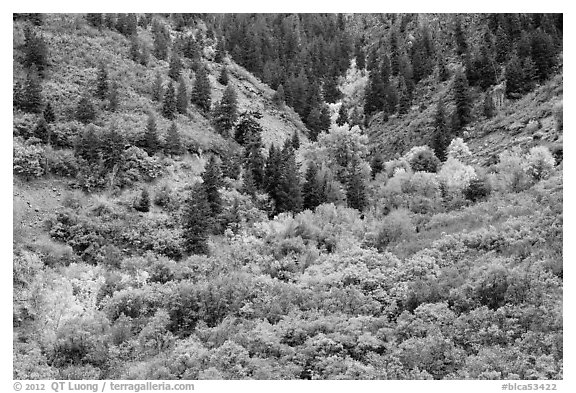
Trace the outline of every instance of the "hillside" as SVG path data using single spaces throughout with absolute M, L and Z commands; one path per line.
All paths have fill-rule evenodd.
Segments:
M 555 380 L 563 378 L 563 299 L 562 18 L 552 14 L 14 14 L 13 197 L 13 374 L 15 379 L 231 379 L 474 379 Z M 550 64 L 541 60 L 541 43 L 552 42 Z M 508 54 L 499 50 L 505 41 L 515 49 Z

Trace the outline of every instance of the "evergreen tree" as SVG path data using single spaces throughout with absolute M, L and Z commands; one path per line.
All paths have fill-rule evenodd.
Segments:
M 262 148 L 262 143 L 254 142 L 249 145 L 247 149 L 248 153 L 246 159 L 246 168 L 251 174 L 254 184 L 257 189 L 264 189 L 265 175 L 265 160 L 261 152 Z
M 368 203 L 366 192 L 366 187 L 360 171 L 360 163 L 357 159 L 350 163 L 350 168 L 349 175 L 347 180 L 346 189 L 346 194 L 348 207 L 356 209 L 362 212 Z
M 296 163 L 294 151 L 289 143 L 284 146 L 284 147 L 281 153 L 280 175 L 276 203 L 276 213 L 289 212 L 297 213 L 301 211 L 302 207 L 302 199 L 301 190 L 298 167 Z
M 337 77 L 329 77 L 325 80 L 323 88 L 325 102 L 330 103 L 334 103 L 342 97 L 342 92 L 339 90 L 338 85 Z
M 214 61 L 217 63 L 222 63 L 223 60 L 226 54 L 224 42 L 223 38 L 219 39 L 217 45 L 216 44 L 216 49 Z
M 39 75 L 35 66 L 32 66 L 28 72 L 24 88 L 21 96 L 16 98 L 16 105 L 26 112 L 31 113 L 39 113 L 42 109 L 42 104 L 43 102 L 41 81 Z
M 154 54 L 157 59 L 162 60 L 167 60 L 168 54 L 170 43 L 170 38 L 169 33 L 165 25 L 160 25 L 154 33 Z
M 305 181 L 302 188 L 303 202 L 303 209 L 314 210 L 316 207 L 324 202 L 325 198 L 323 194 L 323 184 L 318 181 L 318 167 L 314 162 L 310 162 L 307 169 L 305 176 Z
M 222 99 L 216 106 L 214 112 L 214 122 L 216 130 L 222 135 L 228 137 L 238 117 L 237 102 L 237 95 L 232 85 L 228 85 L 223 94 Z
M 94 127 L 91 125 L 86 128 L 86 129 L 79 138 L 76 144 L 75 155 L 84 159 L 91 163 L 98 161 L 100 157 L 100 140 L 96 134 Z
M 175 118 L 177 109 L 177 105 L 176 101 L 174 85 L 171 79 L 166 91 L 164 97 L 162 111 L 162 115 L 166 118 L 171 120 Z
M 362 44 L 359 40 L 356 45 L 355 52 L 356 66 L 358 70 L 362 70 L 365 69 L 366 65 L 366 57 L 364 51 L 362 47 Z
M 159 71 L 158 73 L 157 71 L 156 75 L 152 88 L 152 96 L 155 101 L 160 102 L 162 99 L 164 93 L 163 90 L 163 84 L 162 77 Z
M 102 27 L 103 23 L 103 15 L 100 13 L 89 13 L 85 16 L 87 21 L 90 25 L 99 29 Z
M 438 82 L 443 82 L 447 80 L 448 80 L 450 76 L 449 73 L 444 56 L 444 55 L 440 54 L 437 58 Z
M 155 117 L 152 113 L 149 113 L 148 118 L 146 129 L 144 135 L 143 142 L 144 150 L 149 154 L 147 155 L 152 156 L 159 150 L 160 144 Z
M 384 159 L 381 153 L 377 152 L 375 152 L 372 157 L 371 164 L 370 162 L 371 169 L 371 173 L 373 179 L 376 175 L 384 170 Z
M 170 155 L 173 156 L 181 154 L 182 148 L 180 137 L 177 127 L 176 123 L 173 121 L 170 126 L 167 133 L 165 147 L 165 152 Z
M 542 82 L 548 78 L 556 62 L 555 49 L 554 43 L 550 35 L 540 29 L 538 29 L 532 33 L 531 40 L 531 50 L 532 58 L 535 63 L 539 82 Z
M 202 175 L 204 189 L 206 194 L 206 198 L 210 207 L 211 217 L 215 219 L 220 213 L 222 209 L 222 203 L 219 191 L 219 189 L 222 185 L 222 175 L 220 165 L 215 156 L 212 154 L 206 165 L 205 170 Z
M 178 53 L 174 51 L 171 57 L 170 63 L 169 66 L 169 71 L 168 73 L 169 77 L 176 81 L 180 78 L 180 75 L 183 67 L 182 62 Z
M 274 144 L 272 144 L 269 149 L 268 156 L 265 164 L 264 175 L 264 188 L 272 200 L 276 201 L 278 197 L 278 192 L 280 181 L 280 173 L 281 159 L 282 159 L 280 151 L 277 151 Z
M 459 16 L 456 16 L 455 21 L 454 34 L 456 53 L 457 55 L 461 56 L 468 53 L 468 45 L 466 39 L 465 33 L 463 29 L 461 24 L 461 20 Z
M 118 108 L 119 104 L 119 86 L 117 81 L 113 81 L 110 87 L 108 97 L 109 102 L 108 109 L 112 112 L 116 112 Z
M 130 41 L 130 49 L 129 51 L 131 60 L 137 63 L 140 62 L 140 55 L 141 57 L 140 48 L 140 43 L 137 37 L 135 35 Z
M 210 111 L 211 103 L 211 87 L 207 72 L 204 67 L 200 67 L 200 68 L 196 74 L 196 78 L 194 84 L 191 95 L 191 102 L 207 114 Z
M 100 63 L 98 70 L 97 77 L 96 86 L 96 90 L 95 94 L 98 99 L 103 100 L 107 98 L 108 92 L 108 74 L 104 63 Z
M 522 71 L 524 83 L 524 88 L 523 90 L 525 94 L 533 90 L 536 86 L 539 80 L 537 67 L 535 63 L 531 57 L 527 57 L 522 60 Z
M 300 147 L 300 139 L 299 135 L 297 131 L 294 131 L 293 135 L 292 136 L 291 143 L 292 147 L 294 150 L 298 150 Z
M 48 102 L 43 112 L 43 116 L 47 123 L 50 124 L 54 123 L 56 120 L 56 118 L 55 113 L 51 104 L 51 102 Z
M 92 122 L 96 119 L 96 110 L 92 102 L 89 97 L 85 94 L 80 100 L 77 105 L 76 110 L 76 116 L 77 120 L 85 124 Z
M 495 113 L 495 107 L 492 98 L 489 93 L 484 95 L 483 106 L 483 112 L 484 116 L 489 119 L 493 117 Z
M 285 101 L 285 97 L 284 88 L 282 84 L 280 84 L 277 89 L 273 96 L 272 100 L 275 105 L 281 108 L 284 105 Z
M 50 128 L 47 122 L 44 117 L 45 116 L 41 116 L 36 125 L 33 132 L 34 136 L 35 137 L 43 141 L 44 143 L 49 144 L 51 143 L 51 133 Z
M 516 53 L 514 53 L 507 64 L 505 68 L 506 88 L 506 98 L 516 99 L 520 97 L 524 92 L 524 88 L 525 78 L 523 71 L 521 62 Z
M 235 129 L 234 138 L 238 144 L 246 146 L 254 142 L 261 143 L 262 126 L 255 120 L 261 117 L 260 113 L 254 112 L 244 112 L 239 116 L 239 120 L 236 125 Z
M 364 114 L 368 117 L 377 112 L 382 110 L 384 106 L 386 84 L 384 82 L 381 77 L 382 75 L 378 69 L 374 69 L 369 72 L 369 76 L 368 83 L 366 89 L 364 104 Z
M 133 206 L 135 210 L 139 211 L 140 212 L 149 212 L 150 208 L 150 200 L 149 193 L 147 188 L 143 188 L 139 197 L 135 202 Z
M 455 106 L 454 119 L 458 122 L 455 126 L 455 131 L 458 131 L 467 124 L 470 119 L 471 101 L 468 91 L 468 83 L 465 75 L 461 70 L 456 73 L 452 88 Z
M 342 103 L 339 109 L 338 116 L 336 120 L 336 124 L 339 126 L 342 126 L 348 122 L 348 117 L 347 110 L 344 104 Z
M 220 74 L 218 78 L 218 81 L 220 84 L 225 86 L 228 85 L 229 79 L 227 68 L 228 67 L 222 67 L 221 73 Z
M 23 63 L 25 67 L 30 68 L 35 65 L 38 74 L 41 78 L 45 76 L 45 72 L 48 66 L 48 49 L 43 37 L 36 34 L 33 30 L 28 27 L 26 27 L 24 31 L 25 39 L 23 51 L 24 51 L 24 58 Z
M 451 137 L 449 129 L 447 125 L 446 118 L 445 107 L 442 98 L 437 104 L 434 119 L 434 131 L 431 145 L 435 155 L 443 162 L 446 158 L 446 150 L 448 146 L 451 141 Z
M 410 109 L 411 102 L 411 98 L 404 78 L 401 74 L 398 79 L 399 79 L 399 85 L 398 92 L 399 90 L 398 109 L 398 113 L 401 115 L 408 113 Z
M 193 187 L 185 203 L 182 214 L 182 233 L 185 252 L 196 254 L 209 254 L 208 243 L 209 233 L 212 226 L 211 210 L 208 201 L 205 189 L 202 184 L 196 184 Z
M 187 113 L 188 105 L 188 98 L 185 81 L 184 80 L 182 76 L 180 76 L 179 85 L 178 85 L 176 101 L 176 106 L 178 113 L 185 114 Z
M 114 166 L 120 163 L 122 159 L 122 154 L 124 150 L 125 145 L 125 141 L 121 134 L 117 130 L 115 126 L 112 126 L 103 136 L 102 140 L 101 149 L 102 156 L 104 163 L 105 168 L 109 170 L 113 170 Z

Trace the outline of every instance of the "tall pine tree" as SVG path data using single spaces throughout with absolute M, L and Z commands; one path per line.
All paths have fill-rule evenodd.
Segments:
M 194 84 L 191 95 L 191 102 L 207 114 L 210 111 L 211 105 L 211 87 L 210 83 L 206 69 L 202 65 L 196 74 L 196 78 Z
M 238 118 L 237 99 L 236 93 L 232 85 L 228 85 L 223 94 L 221 101 L 216 106 L 214 112 L 214 124 L 217 131 L 225 137 L 230 137 L 230 131 Z
M 166 91 L 164 97 L 162 111 L 162 115 L 166 118 L 172 120 L 176 117 L 177 105 L 176 101 L 174 85 L 171 79 Z
M 186 252 L 194 254 L 208 254 L 209 250 L 208 245 L 209 234 L 212 227 L 211 209 L 208 200 L 205 189 L 202 184 L 195 184 L 191 190 L 189 195 L 184 204 L 182 215 L 182 232 L 184 248 Z

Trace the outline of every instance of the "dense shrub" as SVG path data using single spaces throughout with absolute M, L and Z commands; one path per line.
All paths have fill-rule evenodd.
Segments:
M 18 138 L 14 138 L 13 151 L 13 169 L 14 173 L 27 179 L 40 177 L 44 174 L 45 158 L 43 149 L 37 146 L 30 145 Z
M 78 162 L 72 151 L 68 150 L 57 150 L 46 148 L 45 155 L 46 153 L 47 164 L 49 172 L 59 176 L 71 177 L 75 177 L 79 169 Z

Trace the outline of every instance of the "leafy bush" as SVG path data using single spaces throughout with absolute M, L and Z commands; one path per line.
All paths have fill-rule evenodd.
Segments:
M 78 166 L 78 162 L 72 151 L 68 150 L 57 150 L 46 148 L 45 152 L 47 161 L 48 168 L 49 172 L 59 176 L 71 177 L 75 177 L 79 169 Z
M 145 151 L 135 146 L 132 146 L 125 150 L 122 155 L 122 165 L 119 172 L 119 178 L 118 182 L 121 187 L 128 186 L 137 182 L 152 180 L 161 175 L 162 169 L 158 157 L 149 157 Z
M 414 232 L 414 227 L 411 218 L 410 213 L 404 209 L 395 210 L 385 217 L 380 224 L 380 229 L 377 234 L 376 238 L 373 245 L 379 250 L 384 250 L 390 245 L 401 240 L 407 240 L 411 238 Z
M 467 145 L 462 138 L 454 138 L 451 142 L 447 150 L 447 157 L 462 161 L 464 159 L 471 156 L 471 152 Z
M 445 186 L 447 192 L 457 194 L 462 192 L 469 185 L 472 180 L 476 178 L 476 174 L 474 168 L 464 164 L 451 156 L 443 165 L 438 174 L 439 181 Z
M 555 165 L 555 159 L 547 148 L 543 146 L 532 147 L 526 157 L 526 172 L 535 182 L 549 177 Z
M 28 180 L 32 178 L 41 177 L 44 173 L 44 150 L 37 146 L 29 145 L 21 140 L 20 138 L 14 138 L 13 153 L 13 172 L 23 177 Z
M 491 191 L 491 187 L 489 182 L 487 178 L 483 177 L 484 178 L 475 178 L 470 181 L 469 185 L 465 188 L 464 192 L 465 198 L 473 202 L 477 202 L 477 201 L 485 199 L 489 195 Z
M 411 169 L 415 172 L 428 172 L 435 173 L 440 165 L 440 161 L 435 155 L 433 151 L 427 146 L 419 146 L 411 149 L 405 156 L 406 161 L 410 164 Z

